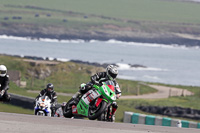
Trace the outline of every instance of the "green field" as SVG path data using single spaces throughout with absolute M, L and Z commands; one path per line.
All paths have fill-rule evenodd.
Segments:
M 21 79 L 22 81 L 26 81 L 27 85 L 25 88 L 21 89 L 20 93 L 26 93 L 26 90 L 40 90 L 44 89 L 47 83 L 53 83 L 57 92 L 73 93 L 77 92 L 79 87 L 81 83 L 86 83 L 90 81 L 90 76 L 96 73 L 96 72 L 105 71 L 105 69 L 100 67 L 96 67 L 88 65 L 78 64 L 71 62 L 62 63 L 55 65 L 50 65 L 40 64 L 33 66 L 32 63 L 26 62 L 24 62 L 22 58 L 13 57 L 0 55 L 0 60 L 1 64 L 3 64 L 7 66 L 8 70 L 13 70 L 20 71 L 21 73 Z M 137 93 L 137 87 L 140 82 L 117 79 L 120 85 L 123 86 L 122 90 L 125 95 L 129 94 L 136 95 Z M 141 84 L 140 87 L 140 94 L 144 94 L 153 92 L 157 91 L 154 89 Z M 10 91 L 14 93 L 19 93 L 19 88 L 15 89 L 11 89 Z
M 34 114 L 34 110 L 25 109 L 20 107 L 15 106 L 8 104 L 0 103 L 0 112 L 16 113 L 25 114 Z
M 105 40 L 114 39 L 124 41 L 129 41 L 144 42 L 148 41 L 152 43 L 174 44 L 187 45 L 199 45 L 199 43 L 193 42 L 185 42 L 184 39 L 191 39 L 195 41 L 200 32 L 200 19 L 199 15 L 200 9 L 200 3 L 190 2 L 186 2 L 175 0 L 174 1 L 168 0 L 108 0 L 110 1 L 103 0 L 99 1 L 95 0 L 86 0 L 82 1 L 78 0 L 56 0 L 58 1 L 50 0 L 20 0 L 16 1 L 10 0 L 0 0 L 0 35 L 4 34 L 9 35 L 38 38 L 71 39 L 78 39 L 89 40 L 93 39 L 100 40 Z
M 105 32 L 106 29 L 108 33 L 113 33 L 112 30 L 116 30 L 115 27 L 105 27 L 105 25 L 114 25 L 120 27 L 121 31 L 129 29 L 128 27 L 133 29 L 125 32 L 139 31 L 152 32 L 168 32 L 166 31 L 175 32 L 182 32 L 184 31 L 189 33 L 193 32 L 194 33 L 198 32 L 198 25 L 195 24 L 200 24 L 200 19 L 199 15 L 200 9 L 200 4 L 195 3 L 160 0 L 108 0 L 110 1 L 102 0 L 101 1 L 95 0 L 86 0 L 82 1 L 78 0 L 56 0 L 58 1 L 50 0 L 42 0 L 38 1 L 32 0 L 20 0 L 16 1 L 10 0 L 1 0 L 0 5 L 0 22 L 6 22 L 6 25 L 1 26 L 1 29 L 7 29 L 9 24 L 22 24 L 22 23 L 34 25 L 34 30 L 40 29 L 41 27 L 54 26 L 55 29 L 51 29 L 50 33 L 56 30 L 61 31 L 58 33 L 65 33 L 67 29 L 67 31 L 72 33 L 77 32 L 94 31 Z M 15 16 L 19 16 L 23 18 L 21 20 L 17 19 L 11 19 Z M 37 13 L 40 17 L 34 17 Z M 3 20 L 6 16 L 9 20 Z M 67 22 L 63 22 L 64 19 Z M 47 16 L 49 14 L 52 16 Z
M 198 23 L 200 24 L 200 17 L 197 17 L 200 11 L 200 4 L 195 3 L 183 2 L 172 1 L 162 0 L 111 0 L 83 0 L 85 1 L 77 0 L 28 0 L 30 1 L 24 0 L 20 0 L 16 1 L 10 0 L 1 0 L 0 8 L 1 12 L 1 16 L 12 13 L 18 15 L 25 13 L 28 18 L 28 14 L 33 13 L 53 13 L 51 12 L 59 13 L 64 15 L 66 11 L 70 11 L 78 13 L 81 13 L 81 15 L 93 15 L 110 17 L 124 19 L 136 20 L 155 21 L 171 22 Z M 28 6 L 32 6 L 40 8 L 39 10 L 29 9 Z M 57 17 L 52 15 L 52 17 Z
M 139 113 L 152 115 L 156 115 L 154 114 L 152 114 L 135 109 L 136 106 L 158 106 L 162 107 L 165 106 L 174 107 L 174 106 L 187 108 L 196 109 L 200 110 L 200 104 L 199 106 L 200 98 L 200 87 L 188 86 L 175 85 L 159 84 L 161 85 L 175 87 L 189 90 L 190 91 L 194 92 L 195 95 L 191 96 L 181 97 L 171 97 L 164 99 L 150 99 L 146 100 L 142 99 L 124 100 L 120 100 L 118 101 L 119 107 L 116 117 L 117 122 L 118 121 L 122 121 L 123 117 L 123 112 L 126 111 L 134 112 Z M 195 121 L 196 120 L 181 118 L 177 118 L 179 119 L 183 119 L 191 121 Z M 165 117 L 167 116 L 163 116 L 161 117 Z

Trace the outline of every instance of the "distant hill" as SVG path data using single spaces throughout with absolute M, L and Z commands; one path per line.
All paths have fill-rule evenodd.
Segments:
M 105 40 L 114 39 L 124 41 L 147 42 L 152 43 L 173 44 L 188 45 L 186 46 L 200 45 L 200 40 L 199 36 L 200 32 L 200 19 L 199 14 L 200 10 L 200 6 L 199 2 L 194 2 L 183 0 L 108 0 L 100 0 L 102 1 L 92 0 L 77 1 L 71 0 L 43 0 L 37 1 L 18 0 L 17 2 L 12 0 L 8 0 L 4 1 L 1 1 L 0 10 L 0 35 L 4 34 L 17 36 L 37 38 L 72 39 L 77 39 L 90 40 L 94 39 L 99 40 Z

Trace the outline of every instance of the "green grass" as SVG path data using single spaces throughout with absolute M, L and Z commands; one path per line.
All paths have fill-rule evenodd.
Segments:
M 102 0 L 101 1 L 95 0 L 86 0 L 82 1 L 78 0 L 39 0 L 41 1 L 35 0 L 20 0 L 16 1 L 10 0 L 1 0 L 0 7 L 0 24 L 2 24 L 0 30 L 5 31 L 10 31 L 9 27 L 16 27 L 18 31 L 32 33 L 31 31 L 42 32 L 42 34 L 47 34 L 40 31 L 41 27 L 49 31 L 48 33 L 49 35 L 54 34 L 76 34 L 95 33 L 103 35 L 113 35 L 122 36 L 126 35 L 131 36 L 136 36 L 149 37 L 150 32 L 156 34 L 163 33 L 178 33 L 195 34 L 199 34 L 200 29 L 198 25 L 200 24 L 200 19 L 199 15 L 200 9 L 200 4 L 189 2 L 172 1 L 156 0 L 108 0 L 110 1 Z M 23 18 L 20 20 L 16 19 L 12 19 L 13 16 L 20 16 Z M 25 27 L 31 30 L 29 31 L 24 31 Z M 3 19 L 8 16 L 8 21 Z M 39 17 L 35 17 L 35 14 L 39 14 Z M 63 18 L 67 20 L 67 22 L 63 22 Z M 139 33 L 149 33 L 148 35 L 144 34 L 144 35 Z M 51 13 L 50 17 L 46 16 Z M 86 16 L 88 18 L 83 18 Z
M 34 114 L 34 111 L 33 110 L 25 109 L 21 107 L 15 106 L 8 104 L 0 103 L 0 112 L 16 113 L 25 114 Z
M 22 80 L 27 81 L 27 88 L 21 88 L 17 86 L 12 82 L 10 84 L 10 88 L 7 92 L 32 97 L 36 97 L 39 93 L 30 93 L 26 90 L 37 90 L 39 91 L 45 88 L 45 85 L 50 82 L 54 84 L 56 92 L 60 92 L 75 93 L 78 89 L 79 85 L 83 82 L 88 82 L 91 74 L 96 72 L 102 70 L 102 68 L 97 68 L 92 66 L 73 63 L 71 62 L 61 63 L 57 65 L 51 66 L 41 64 L 36 67 L 31 65 L 27 62 L 23 62 L 21 58 L 12 57 L 8 56 L 2 56 L 1 54 L 0 59 L 1 64 L 7 65 L 8 70 L 17 70 L 21 72 L 22 76 Z M 158 84 L 161 85 L 175 87 L 179 88 L 186 89 L 195 93 L 195 96 L 177 97 L 172 97 L 165 99 L 151 99 L 145 100 L 141 99 L 127 100 L 117 100 L 119 107 L 116 116 L 116 121 L 121 122 L 123 118 L 124 111 L 129 111 L 141 113 L 146 113 L 139 110 L 135 109 L 135 107 L 141 105 L 164 106 L 178 106 L 188 108 L 196 109 L 200 109 L 200 104 L 199 106 L 200 98 L 200 87 L 175 85 Z M 140 94 L 145 94 L 149 93 L 156 92 L 156 90 L 149 87 L 145 84 L 150 84 L 137 81 L 131 81 L 127 80 L 117 79 L 118 82 L 122 90 L 122 95 L 136 95 L 138 91 L 137 92 L 138 85 L 140 89 Z M 49 69 L 53 72 L 49 76 L 44 79 L 31 78 L 29 71 L 36 72 L 40 72 L 41 70 L 46 71 L 44 70 Z M 58 96 L 58 102 L 60 103 L 68 101 L 71 97 L 67 96 Z M 1 111 L 7 111 L 10 105 L 1 104 Z M 20 111 L 21 108 L 14 110 L 14 114 L 17 110 L 17 112 L 26 112 L 26 110 Z M 27 110 L 27 114 L 32 114 L 31 110 Z M 159 83 L 150 83 L 153 84 L 157 84 Z M 17 108 L 16 106 L 12 108 Z M 12 112 L 12 110 L 9 111 Z
M 37 66 L 33 66 L 29 63 L 22 60 L 22 58 L 11 57 L 7 56 L 2 56 L 1 54 L 0 59 L 1 64 L 2 64 L 6 65 L 8 70 L 16 70 L 21 72 L 22 81 L 26 81 L 27 83 L 27 87 L 22 89 L 14 87 L 10 87 L 11 92 L 20 94 L 25 95 L 31 95 L 25 91 L 28 90 L 41 90 L 45 88 L 47 83 L 53 83 L 55 87 L 54 87 L 57 92 L 73 93 L 77 92 L 81 83 L 86 83 L 90 81 L 90 76 L 96 73 L 96 72 L 105 71 L 103 68 L 97 68 L 93 66 L 87 65 L 78 64 L 70 62 L 62 63 L 52 66 L 41 64 Z M 140 83 L 136 81 L 132 81 L 117 79 L 122 90 L 123 95 L 136 95 L 137 93 L 137 88 Z M 156 91 L 156 90 L 147 86 L 141 84 L 140 87 L 140 94 L 151 93 Z M 51 70 L 51 74 L 50 75 L 43 78 L 37 73 L 47 73 Z M 16 88 L 17 89 L 12 89 L 12 88 Z
M 73 30 L 75 29 L 83 32 L 86 30 L 90 31 L 91 30 L 101 32 L 110 31 L 103 26 L 109 24 L 127 28 L 128 27 L 134 29 L 135 31 L 158 32 L 163 32 L 170 31 L 175 33 L 184 31 L 196 33 L 200 31 L 198 25 L 185 25 L 182 23 L 200 24 L 200 18 L 198 13 L 200 12 L 200 4 L 194 3 L 173 1 L 153 0 L 108 0 L 110 1 L 102 0 L 101 1 L 95 0 L 86 0 L 82 1 L 78 0 L 56 0 L 58 1 L 50 0 L 42 0 L 38 1 L 28 0 L 18 0 L 17 2 L 12 0 L 1 0 L 0 9 L 0 22 L 4 22 L 8 24 L 31 24 L 36 29 L 42 26 L 43 28 L 48 27 L 54 26 L 59 27 L 65 31 Z M 12 17 L 15 16 L 21 16 L 23 20 L 13 20 Z M 63 23 L 63 19 L 67 19 L 67 23 Z M 39 14 L 40 16 L 36 18 L 34 14 Z M 9 17 L 9 20 L 4 20 L 4 17 Z M 47 17 L 46 14 L 51 14 L 51 17 Z M 0 30 L 6 28 L 5 24 Z M 131 20 L 134 22 L 129 22 L 126 20 Z M 84 16 L 89 17 L 85 19 Z
M 118 110 L 116 116 L 116 120 L 118 121 L 122 121 L 123 117 L 123 112 L 125 111 L 129 111 L 138 113 L 149 114 L 151 113 L 144 112 L 136 109 L 135 108 L 135 107 L 140 106 L 162 106 L 160 107 L 167 106 L 171 107 L 175 106 L 187 108 L 197 109 L 200 110 L 200 104 L 199 106 L 200 98 L 200 87 L 190 86 L 188 86 L 172 85 L 161 84 L 159 85 L 170 86 L 185 89 L 189 90 L 195 93 L 196 94 L 192 96 L 180 97 L 172 97 L 164 99 L 150 99 L 146 100 L 142 99 L 124 100 L 118 100 L 119 109 Z M 181 118 L 178 119 L 183 119 L 193 121 L 195 121 L 196 120 Z M 151 114 L 152 115 L 157 115 L 155 114 Z
M 29 90 L 36 90 L 40 91 L 45 88 L 46 84 L 50 82 L 54 84 L 56 92 L 60 92 L 73 93 L 77 92 L 79 88 L 78 88 L 81 83 L 84 82 L 88 82 L 90 78 L 91 73 L 95 73 L 98 71 L 102 70 L 102 68 L 97 68 L 92 66 L 73 63 L 72 62 L 62 63 L 59 64 L 54 66 L 43 65 L 41 64 L 37 66 L 31 66 L 30 63 L 22 61 L 22 58 L 13 57 L 0 55 L 0 63 L 6 65 L 8 70 L 16 70 L 21 72 L 22 80 L 27 82 L 27 87 L 25 88 L 21 88 L 12 82 L 10 82 L 10 88 L 7 93 L 12 93 L 16 94 L 35 98 L 38 94 L 39 93 L 31 93 L 26 91 Z M 117 79 L 119 83 L 119 84 L 122 88 L 122 91 L 123 95 L 131 95 L 129 94 L 136 95 L 137 93 L 137 88 L 139 84 L 140 84 L 140 94 L 155 92 L 155 89 L 153 89 L 144 85 L 143 85 L 136 81 L 132 81 Z M 41 70 L 45 71 L 45 70 L 49 69 L 53 72 L 49 76 L 43 79 L 39 79 L 31 75 L 29 71 L 35 72 L 40 72 Z M 72 97 L 62 96 L 58 96 L 58 101 L 59 103 L 66 102 Z M 27 114 L 31 111 L 27 110 Z M 2 106 L 3 110 L 4 106 Z M 25 111 L 25 109 L 22 110 Z
M 135 109 L 136 106 L 141 106 L 139 105 L 147 106 L 151 105 L 152 106 L 178 106 L 187 108 L 198 109 L 200 110 L 200 104 L 199 106 L 200 98 L 199 92 L 200 87 L 185 86 L 167 85 L 170 86 L 177 87 L 190 90 L 191 91 L 195 93 L 195 95 L 194 96 L 178 97 L 172 97 L 165 99 L 155 99 L 157 100 L 151 99 L 146 100 L 142 99 L 124 100 L 118 99 L 117 102 L 119 107 L 116 114 L 116 121 L 118 122 L 122 122 L 123 118 L 124 111 L 129 111 L 133 112 L 147 114 L 151 114 L 146 112 L 145 112 Z M 26 90 L 23 89 L 16 86 L 15 84 L 11 83 L 9 92 L 27 96 L 32 97 L 34 97 L 38 95 L 37 93 L 27 93 Z M 66 96 L 58 96 L 58 101 L 59 103 L 66 102 L 72 97 Z M 26 113 L 26 109 L 20 108 L 19 107 L 18 112 L 14 111 L 14 113 L 23 112 L 19 110 L 22 109 L 26 114 L 31 114 L 33 113 L 29 110 L 28 109 Z M 7 109 L 4 109 L 4 106 L 1 105 L 3 110 L 3 112 L 7 112 Z M 196 120 L 186 119 L 185 120 L 195 121 Z M 8 111 L 11 112 L 12 112 L 12 110 Z M 156 114 L 152 114 L 150 115 L 154 115 Z M 184 118 L 180 118 L 178 119 L 182 119 Z M 164 84 L 159 84 L 162 85 Z
M 125 19 L 140 20 L 156 21 L 175 22 L 181 22 L 200 23 L 200 19 L 198 16 L 197 18 L 199 11 L 200 13 L 200 4 L 195 3 L 181 2 L 173 1 L 151 0 L 108 0 L 110 1 L 104 0 L 85 0 L 83 1 L 79 0 L 73 1 L 75 0 L 56 0 L 58 1 L 50 0 L 39 0 L 41 1 L 35 0 L 28 0 L 30 1 L 24 0 L 20 0 L 16 1 L 10 0 L 1 0 L 1 4 L 2 10 L 6 10 L 8 8 L 9 10 L 14 8 L 11 8 L 4 5 L 13 5 L 17 7 L 21 6 L 21 7 L 29 5 L 30 6 L 34 6 L 44 8 L 50 10 L 50 9 L 58 11 L 70 11 L 82 13 L 87 15 L 91 14 L 100 15 L 98 16 L 103 15 L 108 17 L 112 17 Z M 108 4 L 108 3 L 112 3 L 113 4 Z M 32 10 L 34 9 L 29 9 Z
M 133 81 L 127 80 L 119 79 L 117 80 L 119 84 L 123 95 L 139 95 L 143 94 L 154 93 L 158 91 L 156 90 L 155 89 L 148 86 L 145 83 L 137 81 Z

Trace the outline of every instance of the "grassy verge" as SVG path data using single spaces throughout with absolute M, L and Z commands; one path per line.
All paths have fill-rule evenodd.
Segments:
M 118 121 L 122 121 L 123 117 L 123 112 L 126 111 L 137 112 L 135 113 L 151 114 L 135 109 L 136 106 L 142 106 L 140 105 L 146 106 L 150 106 L 148 105 L 155 106 L 168 106 L 172 107 L 173 106 L 177 106 L 187 108 L 197 109 L 200 110 L 200 104 L 199 106 L 200 98 L 200 87 L 187 86 L 173 85 L 159 84 L 161 85 L 170 86 L 185 89 L 189 90 L 195 93 L 196 94 L 192 96 L 180 97 L 172 97 L 165 99 L 150 99 L 146 100 L 142 99 L 124 100 L 125 99 L 121 100 L 118 101 L 119 107 L 116 117 L 117 122 Z M 183 119 L 193 121 L 195 121 L 196 120 L 181 118 L 178 119 Z M 150 115 L 154 115 L 156 114 L 152 114 Z
M 176 87 L 184 89 L 187 89 L 195 93 L 195 95 L 194 96 L 178 97 L 172 97 L 165 99 L 150 99 L 146 100 L 142 99 L 124 100 L 117 100 L 117 102 L 119 107 L 116 114 L 116 121 L 118 122 L 122 122 L 123 118 L 123 115 L 124 111 L 129 111 L 133 112 L 147 114 L 151 114 L 149 113 L 143 112 L 134 108 L 137 106 L 141 106 L 139 105 L 148 106 L 150 105 L 155 106 L 178 106 L 188 108 L 196 109 L 200 109 L 200 104 L 199 106 L 200 98 L 199 92 L 200 87 L 184 86 L 169 85 L 163 84 L 159 84 L 169 86 Z M 35 93 L 27 93 L 26 90 L 18 87 L 13 83 L 10 84 L 12 85 L 10 85 L 12 89 L 9 90 L 9 92 L 27 96 L 32 97 L 34 97 L 38 95 Z M 58 101 L 59 103 L 66 102 L 72 97 L 64 96 L 58 96 Z M 27 114 L 31 114 L 33 113 L 32 111 L 21 108 L 19 108 L 18 107 L 17 112 L 15 111 L 12 113 L 20 113 L 22 112 Z M 10 108 L 11 106 L 6 105 L 4 106 L 1 105 L 2 110 L 0 111 L 7 112 L 9 106 Z M 195 121 L 196 120 L 186 119 L 185 120 Z M 11 110 L 8 112 L 12 112 L 12 109 Z M 154 115 L 156 114 L 152 114 L 150 115 Z M 184 118 L 180 118 L 178 119 L 182 119 Z M 3 108 L 6 107 L 6 109 Z M 19 110 L 22 109 L 22 111 Z
M 195 93 L 195 95 L 194 96 L 178 97 L 172 97 L 165 99 L 156 99 L 158 100 L 152 99 L 145 100 L 141 99 L 125 100 L 120 100 L 120 98 L 117 102 L 119 106 L 119 107 L 116 114 L 116 121 L 118 122 L 122 122 L 123 118 L 123 115 L 124 111 L 128 111 L 146 114 L 150 114 L 150 113 L 143 112 L 134 108 L 137 106 L 141 106 L 139 105 L 148 106 L 150 105 L 155 106 L 178 106 L 188 108 L 196 109 L 200 109 L 199 103 L 200 101 L 199 89 L 200 87 L 185 86 L 169 85 L 163 84 L 159 84 L 162 85 L 176 87 L 189 90 Z M 10 85 L 12 89 L 9 90 L 9 92 L 27 96 L 34 97 L 38 95 L 34 93 L 27 93 L 26 90 L 18 87 L 13 83 L 10 84 L 12 85 Z M 66 102 L 72 97 L 62 96 L 58 96 L 58 101 L 59 103 Z M 195 120 L 188 119 L 184 119 L 187 120 L 193 121 Z M 27 110 L 27 115 L 29 111 L 30 112 L 31 111 Z M 155 115 L 156 114 L 151 114 L 153 115 Z M 25 111 L 24 108 L 23 111 Z M 29 113 L 32 114 L 32 113 L 33 112 Z M 135 82 L 137 83 L 136 80 Z M 182 119 L 184 118 L 179 118 Z M 129 82 L 128 80 L 127 82 Z
M 45 88 L 47 83 L 53 83 L 54 85 L 55 91 L 60 92 L 69 93 L 73 93 L 77 92 L 79 87 L 81 83 L 86 83 L 90 80 L 90 76 L 96 73 L 96 72 L 105 71 L 104 68 L 74 63 L 72 62 L 60 63 L 56 65 L 38 64 L 37 65 L 30 62 L 24 62 L 22 58 L 13 57 L 0 55 L 0 60 L 1 64 L 3 64 L 7 66 L 8 70 L 12 70 L 19 71 L 21 74 L 21 80 L 26 82 L 27 83 L 26 87 L 21 89 L 11 84 L 10 90 L 11 92 L 29 96 L 29 94 L 25 91 L 28 90 L 41 90 Z M 138 91 L 137 92 L 138 85 L 140 88 L 140 94 L 151 93 L 156 91 L 156 90 L 140 83 L 141 82 L 117 79 L 121 88 L 122 88 L 123 95 L 136 95 Z
M 51 66 L 42 64 L 36 66 L 32 66 L 30 62 L 25 62 L 20 58 L 5 56 L 0 56 L 0 62 L 8 67 L 8 70 L 16 70 L 21 72 L 22 80 L 27 82 L 27 88 L 21 88 L 17 86 L 11 82 L 10 84 L 10 88 L 8 92 L 31 97 L 35 97 L 39 94 L 35 93 L 28 93 L 27 90 L 41 90 L 45 87 L 46 83 L 51 82 L 55 85 L 55 90 L 58 92 L 67 92 L 74 93 L 78 90 L 79 84 L 83 82 L 87 82 L 91 74 L 95 73 L 98 71 L 103 70 L 103 68 L 96 68 L 96 67 L 69 62 Z M 161 85 L 170 86 L 179 88 L 186 89 L 195 93 L 195 96 L 177 97 L 171 97 L 166 99 L 150 100 L 152 99 L 146 100 L 139 99 L 129 100 L 117 100 L 119 107 L 116 116 L 116 121 L 121 122 L 123 118 L 123 111 L 129 111 L 141 113 L 141 111 L 134 108 L 137 106 L 142 105 L 165 106 L 177 106 L 191 108 L 196 109 L 200 109 L 200 104 L 199 106 L 200 98 L 200 87 L 173 85 L 159 84 Z M 123 95 L 136 95 L 138 91 L 137 88 L 140 87 L 140 94 L 145 94 L 155 92 L 156 90 L 148 87 L 143 83 L 137 81 L 133 81 L 117 79 L 122 89 Z M 68 101 L 71 97 L 62 96 L 58 96 L 58 102 L 60 103 Z M 47 70 L 52 72 L 44 78 L 39 78 L 44 76 L 39 75 L 35 75 L 35 73 L 39 73 Z M 12 105 L 7 105 L 3 106 L 1 103 L 2 112 L 3 110 L 7 111 L 9 109 L 3 109 L 6 108 Z M 17 111 L 20 112 L 26 112 L 24 109 L 21 109 L 24 111 Z M 30 109 L 26 111 L 31 114 Z M 144 111 L 143 113 L 147 114 Z
M 8 104 L 0 103 L 0 112 L 16 113 L 25 114 L 32 114 L 35 112 L 32 110 L 26 109 L 16 106 L 15 106 Z

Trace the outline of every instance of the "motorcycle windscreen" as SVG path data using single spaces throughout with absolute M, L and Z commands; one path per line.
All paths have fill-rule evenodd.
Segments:
M 105 97 L 103 98 L 105 98 L 111 102 L 115 101 L 116 99 L 115 89 L 115 85 L 113 81 L 109 80 L 109 81 L 104 82 L 104 84 L 101 88 L 102 95 Z
M 109 80 L 105 82 L 110 89 L 114 92 L 115 92 L 115 85 L 113 81 Z

